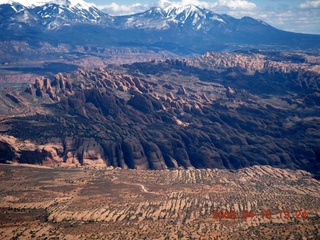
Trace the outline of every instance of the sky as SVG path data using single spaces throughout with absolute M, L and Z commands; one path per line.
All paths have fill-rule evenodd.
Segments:
M 320 34 L 320 0 L 213 0 L 209 1 L 201 0 L 179 0 L 181 1 L 169 0 L 150 1 L 142 0 L 124 0 L 120 1 L 108 0 L 85 0 L 88 2 L 93 3 L 100 9 L 112 15 L 125 15 L 145 11 L 152 7 L 158 6 L 163 7 L 170 3 L 179 4 L 193 4 L 211 10 L 216 13 L 221 14 L 223 13 L 228 14 L 236 18 L 240 18 L 244 16 L 248 16 L 265 21 L 267 23 L 277 28 L 288 31 L 295 32 L 315 34 Z

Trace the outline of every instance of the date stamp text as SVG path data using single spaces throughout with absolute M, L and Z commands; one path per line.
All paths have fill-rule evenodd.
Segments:
M 224 219 L 252 219 L 258 217 L 264 219 L 268 219 L 270 220 L 276 218 L 284 220 L 296 219 L 297 220 L 303 220 L 307 219 L 307 211 L 305 210 L 297 210 L 293 212 L 291 212 L 287 210 L 282 210 L 272 211 L 269 209 L 267 210 L 262 210 L 259 212 L 244 210 L 240 212 L 237 212 L 233 210 L 227 211 L 229 210 L 214 210 L 213 213 L 213 219 L 219 220 Z

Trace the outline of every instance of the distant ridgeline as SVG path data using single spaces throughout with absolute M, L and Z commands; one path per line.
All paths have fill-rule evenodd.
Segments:
M 78 51 L 77 46 L 85 46 L 92 50 L 92 47 L 99 48 L 114 48 L 135 47 L 157 51 L 168 51 L 183 56 L 198 53 L 202 54 L 208 51 L 216 51 L 259 48 L 257 49 L 306 50 L 320 48 L 320 35 L 310 35 L 286 32 L 275 28 L 262 21 L 247 17 L 237 19 L 225 14 L 220 15 L 193 5 L 171 5 L 165 8 L 152 8 L 148 11 L 126 16 L 111 16 L 99 10 L 93 5 L 81 1 L 42 1 L 31 3 L 21 0 L 13 1 L 0 1 L 0 14 L 1 18 L 0 29 L 0 41 L 19 41 L 24 48 L 28 47 L 34 50 L 39 49 L 45 49 L 49 47 L 56 47 L 62 44 L 66 44 L 64 51 L 60 49 L 59 56 L 65 56 L 69 52 Z M 20 58 L 25 56 L 29 52 L 23 52 L 21 48 L 9 49 L 2 49 L 3 53 L 14 54 Z M 24 56 L 18 56 L 22 52 Z M 31 54 L 29 58 L 34 59 Z

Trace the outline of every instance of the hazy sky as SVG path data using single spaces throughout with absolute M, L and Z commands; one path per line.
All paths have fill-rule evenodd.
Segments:
M 106 0 L 85 0 L 88 2 L 95 3 L 99 8 L 112 15 L 121 15 L 144 11 L 154 6 L 164 6 L 169 3 L 195 4 L 209 9 L 217 13 L 226 13 L 234 17 L 239 18 L 246 16 L 250 16 L 264 21 L 277 28 L 289 31 L 307 33 L 313 33 L 320 34 L 320 0 L 222 0 L 200 1 L 183 0 L 179 1 L 169 0 L 150 1 L 142 0 L 124 0 L 120 1 Z

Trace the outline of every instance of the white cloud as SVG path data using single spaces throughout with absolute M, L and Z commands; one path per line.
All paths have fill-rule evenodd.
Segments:
M 99 9 L 104 11 L 111 15 L 122 15 L 131 14 L 139 12 L 145 11 L 152 7 L 159 7 L 164 8 L 168 6 L 173 4 L 178 6 L 185 5 L 195 5 L 204 8 L 210 9 L 214 11 L 215 9 L 234 10 L 251 10 L 256 8 L 255 4 L 246 0 L 219 0 L 215 2 L 211 2 L 195 0 L 182 0 L 178 1 L 168 0 L 159 0 L 158 3 L 142 4 L 138 3 L 132 4 L 118 4 L 114 2 L 110 4 L 102 6 L 98 6 Z
M 143 4 L 137 3 L 129 5 L 120 4 L 120 5 L 114 2 L 110 4 L 102 6 L 97 6 L 99 9 L 111 15 L 126 15 L 133 14 L 135 13 L 144 11 L 150 8 L 150 7 L 152 7 L 147 4 Z
M 173 4 L 173 3 L 167 0 L 161 0 L 158 2 L 158 6 L 162 8 L 164 8 L 172 4 Z
M 302 9 L 315 8 L 320 8 L 320 0 L 308 0 L 304 3 L 300 4 L 300 8 Z
M 246 0 L 219 0 L 215 2 L 211 2 L 195 0 L 182 0 L 178 2 L 174 1 L 166 0 L 160 0 L 158 4 L 161 7 L 165 7 L 172 4 L 177 5 L 195 5 L 204 8 L 211 9 L 220 8 L 236 10 L 250 10 L 256 8 L 255 4 Z
M 320 19 L 320 15 L 317 9 L 308 9 L 308 10 L 296 8 L 288 8 L 287 10 L 279 9 L 257 8 L 255 11 L 247 12 L 246 15 L 258 19 L 262 20 L 270 25 L 279 29 L 292 32 L 312 34 L 320 34 L 320 24 L 319 26 Z M 229 11 L 227 14 L 240 18 L 241 16 L 241 11 L 232 11 L 234 12 Z
M 212 7 L 212 3 L 204 2 L 205 1 L 191 0 L 182 0 L 178 2 L 174 1 L 165 0 L 161 0 L 158 2 L 158 6 L 162 8 L 164 8 L 170 5 L 182 6 L 185 5 L 195 5 L 204 8 L 208 8 Z
M 256 4 L 253 3 L 245 0 L 219 0 L 218 2 L 213 5 L 216 7 L 225 7 L 229 8 L 233 10 L 251 10 L 256 8 L 257 7 Z
M 213 5 L 207 2 L 195 0 L 196 1 L 190 0 L 182 0 L 181 3 L 183 5 L 194 5 L 204 8 L 209 8 Z

